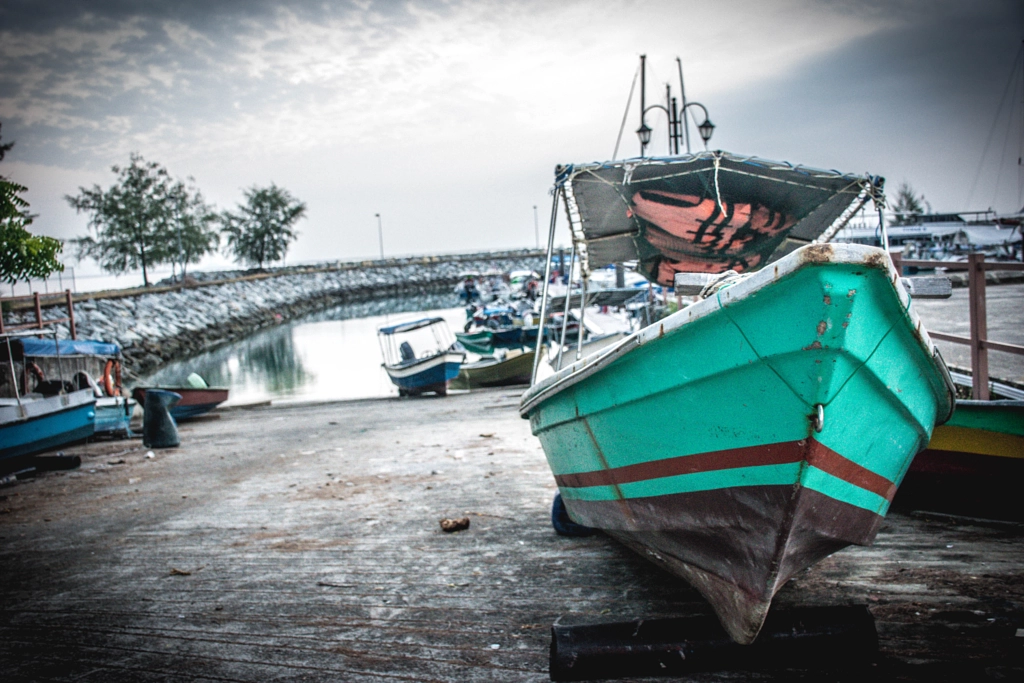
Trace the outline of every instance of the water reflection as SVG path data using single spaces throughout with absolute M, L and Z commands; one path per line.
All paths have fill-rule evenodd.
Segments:
M 141 383 L 168 386 L 180 385 L 191 372 L 197 372 L 212 386 L 227 386 L 232 390 L 228 404 L 244 404 L 268 400 L 283 401 L 329 400 L 396 395 L 396 391 L 382 368 L 376 330 L 378 326 L 429 315 L 442 315 L 454 329 L 460 329 L 465 321 L 464 312 L 452 295 L 428 295 L 339 306 L 298 321 L 258 331 L 251 336 L 190 359 L 169 364 L 143 379 Z

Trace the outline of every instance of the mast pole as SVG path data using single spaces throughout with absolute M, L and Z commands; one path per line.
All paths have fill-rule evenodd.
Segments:
M 11 335 L 4 335 L 4 339 L 6 343 L 9 365 L 11 373 L 11 378 L 16 400 L 19 410 L 19 415 L 23 418 L 27 416 L 24 406 L 23 406 L 18 385 L 17 375 L 13 359 L 13 353 L 10 341 Z
M 576 243 L 574 238 L 570 256 L 570 273 L 566 280 L 566 297 L 563 314 L 563 318 L 559 346 L 557 357 L 555 363 L 555 368 L 556 372 L 561 369 L 561 362 L 566 341 L 567 322 L 570 309 L 570 302 L 573 282 L 572 273 L 574 266 L 576 250 Z M 581 275 L 582 273 L 582 264 L 581 266 Z
M 560 184 L 553 194 L 553 199 L 548 239 L 546 252 L 545 277 L 542 293 L 542 300 L 538 330 L 538 337 L 531 379 L 531 385 L 535 383 L 545 336 L 547 307 L 551 272 L 551 262 L 557 217 L 558 203 L 563 190 Z
M 683 71 L 681 63 L 681 59 L 677 55 L 676 59 L 677 63 L 680 85 L 682 106 L 680 110 L 682 119 L 682 130 L 686 145 L 687 153 L 691 153 L 690 140 L 687 115 L 686 111 L 687 105 L 683 75 Z
M 670 89 L 670 85 L 666 82 L 666 110 L 668 122 L 668 153 L 670 157 L 673 153 L 673 124 L 672 101 Z
M 646 59 L 646 55 L 644 54 L 640 56 L 641 62 L 641 81 L 640 104 L 640 115 L 641 127 L 644 123 L 644 117 L 646 109 L 645 98 L 646 89 L 645 86 L 645 79 L 646 70 L 645 65 Z M 640 157 L 644 157 L 645 147 L 646 146 L 641 139 Z
M 671 124 L 670 125 L 670 138 L 672 153 L 678 155 L 680 151 L 679 140 L 681 133 L 679 114 L 677 110 L 677 102 L 676 98 L 671 98 L 670 115 Z

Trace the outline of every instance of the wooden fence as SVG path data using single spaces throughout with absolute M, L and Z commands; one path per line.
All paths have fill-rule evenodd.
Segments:
M 947 271 L 968 271 L 970 338 L 929 330 L 929 335 L 934 339 L 970 346 L 972 385 L 972 397 L 977 400 L 989 400 L 989 375 L 988 350 L 1024 355 L 1024 346 L 989 340 L 987 335 L 986 292 L 985 272 L 990 270 L 1011 271 L 1024 271 L 1024 262 L 986 261 L 983 253 L 971 253 L 966 262 L 902 259 L 899 254 L 892 254 L 897 271 L 901 271 L 902 267 L 914 267 L 927 269 L 943 268 Z

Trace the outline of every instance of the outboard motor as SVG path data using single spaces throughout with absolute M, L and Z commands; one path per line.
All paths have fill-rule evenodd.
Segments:
M 145 446 L 151 448 L 165 448 L 176 447 L 180 444 L 180 440 L 174 419 L 170 414 L 169 409 L 182 399 L 181 395 L 171 391 L 155 389 L 147 389 L 145 395 L 144 410 L 143 441 Z

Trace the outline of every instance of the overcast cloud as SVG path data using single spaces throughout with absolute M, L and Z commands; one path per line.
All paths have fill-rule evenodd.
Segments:
M 1008 101 L 976 182 L 975 176 L 1024 33 L 1024 4 L 1014 0 L 855 3 L 796 0 L 777 2 L 347 2 L 3 2 L 0 6 L 0 115 L 4 140 L 18 141 L 0 171 L 28 186 L 38 231 L 65 238 L 84 233 L 85 222 L 61 198 L 81 185 L 111 184 L 110 165 L 125 162 L 132 150 L 166 165 L 175 176 L 193 176 L 209 198 L 225 209 L 240 199 L 242 187 L 274 181 L 307 202 L 310 210 L 289 261 L 368 256 L 376 252 L 376 212 L 384 217 L 386 249 L 391 255 L 526 246 L 534 243 L 533 204 L 545 223 L 554 164 L 610 158 L 639 53 L 648 53 L 648 98 L 661 98 L 666 80 L 676 88 L 674 56 L 683 58 L 688 96 L 705 104 L 718 127 L 711 147 L 854 172 L 868 171 L 912 183 L 939 210 L 1021 208 L 1019 166 L 1023 85 L 1015 84 L 1017 121 L 1008 121 Z M 636 155 L 636 113 L 631 111 L 622 153 Z M 654 153 L 664 148 L 664 134 L 655 119 Z

